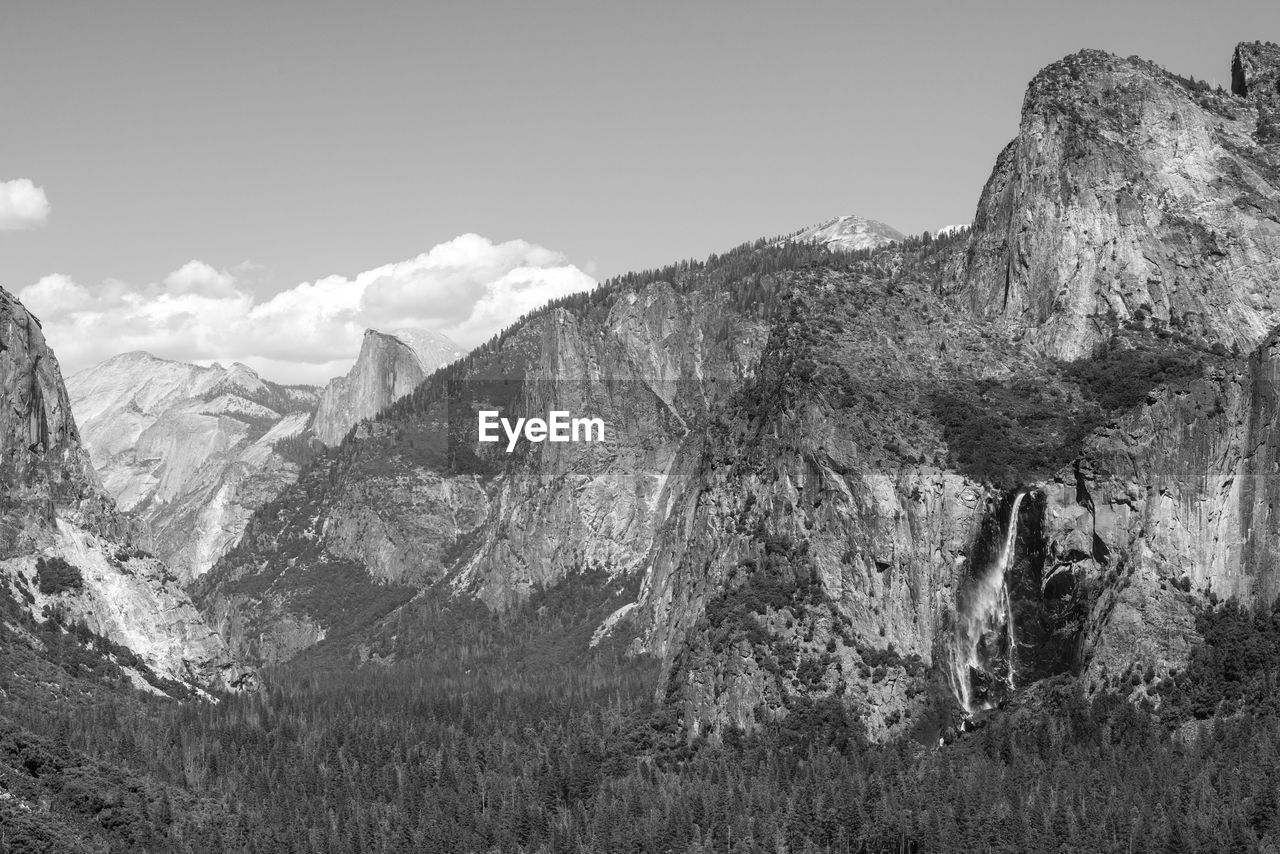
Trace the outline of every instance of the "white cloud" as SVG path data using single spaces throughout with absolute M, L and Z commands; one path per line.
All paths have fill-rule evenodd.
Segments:
M 220 272 L 203 262 L 194 260 L 188 262 L 180 268 L 167 276 L 164 280 L 165 286 L 174 293 L 186 293 L 224 297 L 234 295 L 235 277 L 228 272 Z
M 518 239 L 498 244 L 469 233 L 439 245 L 413 259 L 382 266 L 351 277 L 333 276 L 297 285 L 265 299 L 256 298 L 236 276 L 253 267 L 218 270 L 201 261 L 190 261 L 155 285 L 132 286 L 112 279 L 90 289 L 61 274 L 47 276 L 18 292 L 23 302 L 43 323 L 46 336 L 68 374 L 121 352 L 140 350 L 183 361 L 241 361 L 276 381 L 321 383 L 345 371 L 358 352 L 365 329 L 418 328 L 443 332 L 465 349 L 475 346 L 529 311 L 557 297 L 595 287 L 595 281 L 559 253 Z
M 43 224 L 49 216 L 50 206 L 43 188 L 35 186 L 31 180 L 23 178 L 0 183 L 0 230 L 15 230 L 32 228 Z

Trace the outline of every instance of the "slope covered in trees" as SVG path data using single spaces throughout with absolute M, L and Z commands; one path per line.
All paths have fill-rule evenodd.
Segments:
M 1273 680 L 1263 692 L 1263 674 L 1279 668 L 1270 614 L 1246 620 L 1232 605 L 1205 615 L 1206 639 L 1180 687 L 1240 680 L 1240 651 L 1257 684 L 1200 728 L 1185 729 L 1172 703 L 1157 712 L 1109 693 L 1088 700 L 1068 676 L 1048 682 L 955 743 L 868 745 L 837 705 L 815 704 L 754 737 L 729 737 L 723 745 L 686 741 L 668 710 L 652 701 L 652 673 L 608 645 L 565 665 L 557 647 L 587 631 L 615 591 L 585 575 L 531 596 L 528 607 L 486 621 L 442 603 L 429 605 L 443 630 L 421 658 L 352 671 L 317 653 L 271 674 L 265 691 L 211 705 L 152 702 L 82 680 L 74 683 L 82 698 L 68 705 L 28 695 L 0 723 L 0 809 L 9 839 L 38 840 L 13 850 L 207 852 L 742 851 L 980 850 L 998 852 L 1077 850 L 1090 852 L 1263 850 L 1280 837 L 1280 723 Z M 551 617 L 550 603 L 576 618 Z

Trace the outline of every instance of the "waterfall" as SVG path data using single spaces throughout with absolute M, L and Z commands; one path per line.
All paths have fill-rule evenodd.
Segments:
M 1013 690 L 1015 676 L 1016 636 L 1007 577 L 1007 572 L 1014 560 L 1020 503 L 1028 492 L 1022 489 L 1014 495 L 1004 527 L 1001 545 L 997 553 L 959 598 L 955 632 L 952 645 L 949 678 L 953 692 L 966 714 L 993 707 L 995 703 L 986 691 L 975 701 L 975 675 L 986 681 L 1000 681 L 1009 690 Z M 1003 658 L 1003 677 L 1000 672 L 1002 663 Z

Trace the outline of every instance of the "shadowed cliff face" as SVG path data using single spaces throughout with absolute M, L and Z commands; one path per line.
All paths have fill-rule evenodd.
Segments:
M 1123 321 L 1149 316 L 1174 329 L 1249 351 L 1280 321 L 1280 172 L 1258 129 L 1271 95 L 1244 98 L 1190 84 L 1144 61 L 1085 50 L 1039 72 L 1028 88 L 1018 137 L 1001 153 L 979 203 L 957 297 L 976 312 L 1021 330 L 1049 357 L 1072 359 L 1093 355 Z M 1241 48 L 1249 80 L 1270 81 L 1272 52 Z
M 1273 510 L 1280 498 L 1280 405 L 1280 345 L 1274 332 L 1250 357 L 1219 366 L 1181 389 L 1161 389 L 1092 435 L 1077 467 L 1075 484 L 1065 475 L 1048 488 L 1044 523 L 1053 570 L 1101 583 L 1101 595 L 1091 615 L 1078 657 L 1095 684 L 1114 681 L 1136 663 L 1152 664 L 1160 675 L 1180 666 L 1195 639 L 1194 614 L 1206 602 L 1234 598 L 1254 606 L 1269 606 L 1280 593 L 1280 566 L 1277 562 L 1278 524 Z
M 137 528 L 130 518 L 120 515 L 99 484 L 80 441 L 55 356 L 46 345 L 37 320 L 12 296 L 0 289 L 0 591 L 39 622 L 54 618 L 66 625 L 81 621 L 92 632 L 129 648 L 150 671 L 152 679 L 173 680 L 197 689 L 243 688 L 253 683 L 254 673 L 231 659 L 221 638 L 211 631 L 163 563 L 130 544 Z M 75 583 L 53 584 L 42 578 L 42 564 L 72 567 Z M 149 683 L 139 671 L 129 673 L 140 684 Z

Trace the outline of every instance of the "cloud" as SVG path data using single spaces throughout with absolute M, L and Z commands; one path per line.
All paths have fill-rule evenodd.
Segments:
M 159 356 L 186 361 L 242 361 L 272 380 L 320 383 L 346 371 L 359 350 L 365 329 L 417 328 L 441 332 L 468 350 L 528 312 L 560 296 L 593 288 L 596 282 L 557 252 L 519 239 L 496 244 L 479 235 L 467 234 L 441 244 L 414 258 L 378 267 L 352 277 L 332 276 L 299 284 L 266 298 L 257 298 L 238 276 L 255 271 L 253 265 L 240 265 L 228 272 L 194 259 L 154 284 L 134 286 L 113 279 L 89 288 L 62 274 L 49 275 L 18 292 L 23 302 L 43 323 L 45 334 L 68 374 L 129 350 L 144 350 Z
M 28 229 L 44 224 L 50 214 L 50 205 L 43 189 L 34 185 L 31 180 L 23 178 L 0 183 L 0 230 L 13 230 Z
M 189 293 L 207 296 L 226 297 L 234 295 L 235 277 L 228 272 L 220 272 L 204 262 L 194 260 L 187 263 L 164 279 L 164 283 L 171 292 L 182 294 Z

